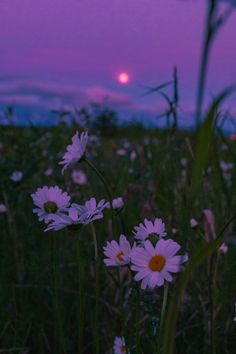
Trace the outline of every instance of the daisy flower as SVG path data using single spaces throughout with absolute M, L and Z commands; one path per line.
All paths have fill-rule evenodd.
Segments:
M 103 218 L 103 210 L 108 207 L 109 203 L 107 202 L 103 199 L 97 203 L 95 198 L 92 198 L 87 201 L 86 201 L 84 205 L 72 204 L 72 208 L 74 209 L 74 214 L 78 213 L 78 215 L 79 219 L 82 224 L 87 224 L 95 220 L 97 220 Z
M 87 178 L 85 173 L 81 170 L 73 170 L 72 175 L 71 173 L 72 181 L 75 183 L 81 185 L 85 185 L 87 182 Z
M 156 218 L 153 222 L 147 219 L 144 219 L 144 223 L 142 224 L 141 222 L 138 227 L 137 225 L 134 229 L 134 237 L 140 241 L 144 241 L 148 238 L 154 236 L 154 237 L 159 236 L 160 238 L 166 236 L 165 228 L 165 224 L 162 221 L 162 219 Z
M 7 208 L 4 204 L 0 204 L 0 214 L 3 213 L 7 212 Z
M 228 246 L 224 243 L 222 243 L 220 247 L 218 249 L 219 252 L 223 254 L 226 254 L 228 251 Z
M 76 133 L 72 138 L 72 144 L 67 146 L 67 151 L 63 156 L 63 160 L 59 162 L 59 164 L 64 165 L 62 172 L 63 173 L 65 169 L 66 169 L 71 165 L 75 164 L 77 162 L 81 161 L 85 153 L 87 143 L 88 139 L 88 135 L 87 132 L 82 132 L 79 137 L 78 132 L 76 132 Z
M 166 240 L 160 239 L 154 247 L 149 240 L 144 242 L 143 247 L 134 247 L 130 254 L 131 262 L 131 270 L 137 272 L 134 278 L 136 282 L 141 281 L 141 288 L 144 289 L 149 288 L 153 289 L 157 286 L 162 286 L 165 280 L 169 282 L 173 280 L 171 273 L 181 272 L 182 268 L 182 264 L 188 260 L 188 255 L 176 256 L 176 254 L 180 248 L 179 244 L 170 239 Z
M 45 186 L 41 188 L 38 188 L 36 192 L 31 195 L 36 208 L 32 211 L 38 215 L 40 221 L 44 220 L 46 223 L 50 214 L 55 214 L 59 215 L 63 212 L 66 211 L 70 204 L 70 197 L 67 193 L 62 191 L 58 186 L 50 187 Z
M 53 230 L 57 231 L 67 227 L 72 230 L 76 230 L 80 228 L 84 225 L 86 225 L 96 220 L 103 218 L 103 209 L 106 208 L 108 203 L 102 200 L 97 204 L 95 198 L 91 198 L 90 200 L 85 203 L 85 205 L 80 205 L 73 203 L 69 209 L 68 209 L 66 214 L 54 215 L 50 215 L 49 220 L 49 224 L 45 231 Z
M 104 258 L 104 263 L 108 266 L 116 266 L 128 264 L 130 261 L 129 255 L 131 250 L 131 248 L 130 244 L 125 235 L 120 235 L 119 242 L 112 240 L 111 242 L 107 242 L 106 246 L 103 247 L 105 256 L 109 257 L 105 259 Z
M 11 174 L 10 178 L 13 182 L 17 182 L 16 183 L 21 181 L 23 177 L 23 173 L 20 171 L 15 171 Z
M 191 218 L 190 221 L 190 227 L 193 229 L 197 228 L 199 224 L 197 220 L 193 218 Z
M 124 206 L 124 202 L 122 197 L 119 197 L 112 200 L 112 205 L 113 209 L 118 209 L 123 207 Z M 108 208 L 110 208 L 110 204 L 109 203 Z
M 114 354 L 126 354 L 127 352 L 126 348 L 125 341 L 124 337 L 115 337 L 113 348 L 114 352 Z

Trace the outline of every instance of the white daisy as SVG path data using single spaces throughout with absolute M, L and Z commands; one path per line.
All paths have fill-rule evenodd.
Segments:
M 107 242 L 106 246 L 103 247 L 105 256 L 109 257 L 105 259 L 104 258 L 104 263 L 108 266 L 116 266 L 128 264 L 130 261 L 129 255 L 131 250 L 131 248 L 130 244 L 125 235 L 120 235 L 119 242 L 112 240 L 111 242 Z
M 197 220 L 193 218 L 191 218 L 190 221 L 190 227 L 193 229 L 197 228 L 199 224 Z
M 11 174 L 10 178 L 13 182 L 17 182 L 16 183 L 21 181 L 23 177 L 23 172 L 19 171 L 15 171 Z
M 67 146 L 67 151 L 63 156 L 63 160 L 59 162 L 59 164 L 64 165 L 62 172 L 63 173 L 65 169 L 74 164 L 82 159 L 85 153 L 87 143 L 88 139 L 88 135 L 87 132 L 82 132 L 79 137 L 78 132 L 72 137 L 72 144 Z
M 155 237 L 161 237 L 159 238 L 166 236 L 165 228 L 165 224 L 163 223 L 162 219 L 156 218 L 153 222 L 147 219 L 144 219 L 144 224 L 140 223 L 139 226 L 134 227 L 134 237 L 139 240 L 143 242 L 146 239 L 154 236 Z
M 112 205 L 113 209 L 118 209 L 123 207 L 124 206 L 124 202 L 122 197 L 119 197 L 112 200 Z M 110 208 L 110 204 L 109 203 L 108 208 Z
M 4 204 L 0 204 L 0 214 L 3 213 L 7 212 L 7 208 Z
M 116 153 L 118 156 L 125 156 L 127 152 L 125 151 L 127 150 L 121 148 L 117 150 Z
M 135 281 L 141 281 L 141 289 L 151 288 L 152 289 L 157 286 L 162 286 L 165 280 L 171 282 L 173 279 L 170 273 L 174 273 L 182 271 L 182 264 L 188 260 L 188 256 L 186 255 L 179 256 L 174 255 L 180 250 L 180 245 L 172 240 L 170 239 L 166 240 L 160 239 L 154 247 L 149 240 L 144 242 L 143 246 L 133 248 L 130 254 L 131 262 L 131 270 L 132 270 L 138 273 L 134 276 Z
M 71 230 L 75 230 L 74 231 L 79 229 L 84 225 L 80 223 L 78 219 L 77 214 L 75 216 L 73 209 L 70 208 L 68 212 L 66 214 L 64 213 L 59 215 L 57 214 L 51 214 L 48 219 L 48 225 L 46 229 L 44 230 L 45 232 L 48 231 L 52 230 L 57 231 L 66 228 L 66 227 Z
M 53 169 L 51 168 L 47 168 L 49 169 L 45 170 L 44 175 L 47 176 L 47 177 L 52 175 L 53 173 Z
M 87 177 L 85 173 L 81 170 L 73 170 L 71 175 L 72 179 L 73 182 L 80 185 L 85 185 L 87 182 Z
M 95 220 L 103 218 L 103 210 L 108 207 L 109 203 L 107 202 L 103 199 L 97 204 L 96 199 L 94 198 L 89 199 L 91 200 L 86 201 L 84 205 L 72 204 L 72 208 L 74 208 L 74 214 L 77 210 L 79 219 L 82 224 L 87 224 Z
M 218 249 L 219 252 L 225 254 L 228 252 L 228 246 L 224 243 L 222 243 L 220 247 Z
M 38 188 L 36 192 L 31 195 L 36 208 L 32 211 L 38 215 L 40 221 L 45 220 L 43 221 L 48 222 L 49 214 L 55 214 L 59 215 L 63 212 L 66 211 L 70 204 L 70 197 L 67 193 L 62 191 L 58 186 L 50 187 L 45 186 L 41 188 Z
M 130 160 L 133 161 L 136 159 L 137 155 L 136 151 L 134 149 L 130 154 Z
M 85 205 L 80 205 L 73 203 L 70 207 L 65 214 L 57 215 L 50 215 L 49 220 L 49 224 L 45 231 L 53 230 L 57 231 L 67 227 L 72 230 L 76 230 L 80 228 L 84 225 L 86 225 L 96 220 L 103 218 L 103 209 L 107 207 L 108 203 L 102 200 L 97 204 L 95 197 L 90 199 L 90 200 L 85 202 Z
M 127 353 L 126 344 L 125 346 L 125 341 L 124 337 L 115 337 L 113 348 L 114 352 L 114 354 L 125 354 Z

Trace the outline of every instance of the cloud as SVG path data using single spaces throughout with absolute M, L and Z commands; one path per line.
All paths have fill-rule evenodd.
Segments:
M 71 85 L 57 85 L 45 82 L 28 79 L 9 78 L 11 79 L 0 81 L 0 103 L 11 104 L 41 106 L 38 108 L 50 109 L 54 109 L 65 106 L 82 106 L 87 105 L 91 102 L 101 103 L 106 102 L 115 108 L 123 107 L 124 108 L 131 107 L 133 104 L 133 99 L 128 95 L 114 91 L 115 90 L 108 89 L 101 86 L 95 86 L 84 88 Z

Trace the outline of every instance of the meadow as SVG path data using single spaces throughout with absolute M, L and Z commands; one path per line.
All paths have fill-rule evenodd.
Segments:
M 209 112 L 204 124 L 195 132 L 185 132 L 174 127 L 167 129 L 150 129 L 137 125 L 122 127 L 114 126 L 109 130 L 91 126 L 85 156 L 100 171 L 100 175 L 84 160 L 68 167 L 62 175 L 59 163 L 73 135 L 84 130 L 76 124 L 69 127 L 62 123 L 57 126 L 45 128 L 33 127 L 0 126 L 0 228 L 1 232 L 0 303 L 0 353 L 70 354 L 113 353 L 114 339 L 118 340 L 114 353 L 155 354 L 235 353 L 236 287 L 235 279 L 236 265 L 235 231 L 236 195 L 236 143 L 234 135 L 229 136 L 214 126 L 216 106 Z M 133 246 L 135 240 L 134 227 L 144 222 L 145 218 L 152 221 L 160 217 L 165 224 L 166 235 L 163 239 L 171 239 L 181 246 L 180 254 L 188 254 L 188 259 L 179 273 L 173 274 L 173 279 L 162 286 L 147 287 L 141 290 L 140 281 L 133 280 L 135 273 L 129 263 L 106 266 L 103 246 L 112 240 L 118 241 L 122 233 Z M 123 204 L 103 210 L 103 217 L 79 228 L 67 226 L 61 230 L 44 232 L 47 225 L 32 212 L 35 207 L 31 195 L 40 187 L 57 185 L 71 196 L 73 203 L 82 204 L 92 197 L 109 201 L 108 189 L 112 199 L 121 197 Z M 73 175 L 74 170 L 80 170 L 79 176 Z M 157 241 L 148 236 L 154 245 Z

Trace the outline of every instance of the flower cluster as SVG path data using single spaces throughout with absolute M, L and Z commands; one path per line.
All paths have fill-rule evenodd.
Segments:
M 181 248 L 178 243 L 170 239 L 165 239 L 162 237 L 166 236 L 165 225 L 161 219 L 156 218 L 153 222 L 149 220 L 145 219 L 143 224 L 141 223 L 134 228 L 134 237 L 137 241 L 137 245 L 134 241 L 132 248 L 125 235 L 121 235 L 118 242 L 113 240 L 104 246 L 104 253 L 107 258 L 104 259 L 104 263 L 108 266 L 121 266 L 128 265 L 133 273 L 135 273 L 134 280 L 138 282 L 141 281 L 141 287 L 142 289 L 159 287 L 163 285 L 165 281 L 170 282 L 173 280 L 171 273 L 176 273 L 181 271 L 183 267 L 182 265 L 188 260 L 188 255 L 176 255 Z
M 52 187 L 43 186 L 42 188 L 38 188 L 36 192 L 31 195 L 35 206 L 37 207 L 32 210 L 38 215 L 39 221 L 43 221 L 47 224 L 46 231 L 53 230 L 57 231 L 64 228 L 75 229 L 79 228 L 83 225 L 88 224 L 103 217 L 103 210 L 109 207 L 109 203 L 103 199 L 97 203 L 96 199 L 92 197 L 83 204 L 71 203 L 71 198 L 67 192 L 63 192 L 63 190 L 57 186 L 50 186 Z M 59 164 L 64 165 L 62 172 L 68 167 L 75 164 L 77 162 L 81 161 L 85 153 L 86 146 L 88 139 L 88 134 L 84 132 L 79 136 L 77 132 L 72 139 L 72 144 L 67 147 L 67 152 L 64 154 L 63 159 Z

